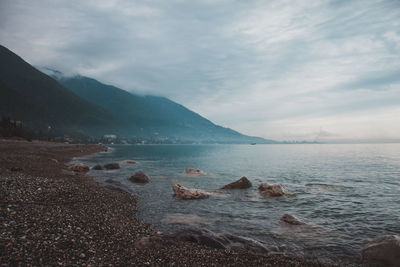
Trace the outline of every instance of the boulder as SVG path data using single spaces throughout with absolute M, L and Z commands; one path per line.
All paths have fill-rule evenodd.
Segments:
M 100 165 L 96 165 L 91 169 L 98 170 L 103 170 L 103 167 Z
M 109 170 L 110 169 L 120 169 L 120 165 L 117 163 L 109 163 L 105 165 L 104 164 L 104 168 Z
M 188 168 L 185 170 L 185 174 L 191 175 L 204 176 L 207 174 L 202 171 L 202 170 L 194 168 Z
M 284 214 L 281 218 L 280 220 L 283 222 L 293 225 L 303 225 L 306 223 L 304 222 L 292 215 L 288 214 Z
M 245 177 L 243 177 L 238 180 L 229 184 L 228 184 L 224 186 L 220 188 L 222 189 L 246 189 L 251 187 L 252 185 L 250 181 Z
M 197 199 L 201 199 L 208 198 L 211 194 L 202 190 L 196 189 L 190 189 L 183 186 L 179 184 L 174 184 L 173 186 L 174 196 L 185 200 Z
M 132 182 L 139 183 L 149 183 L 150 181 L 150 179 L 148 175 L 142 171 L 139 171 L 137 172 L 132 176 L 128 179 Z
M 90 170 L 89 167 L 82 164 L 76 164 L 78 165 L 73 165 L 68 167 L 68 170 L 76 172 L 88 172 Z
M 286 189 L 283 185 L 279 184 L 273 184 L 263 183 L 259 185 L 258 190 L 261 195 L 272 197 L 282 196 L 288 193 Z
M 138 162 L 131 160 L 124 160 L 120 163 L 127 164 L 135 164 Z
M 386 236 L 379 237 L 373 240 L 369 243 L 365 245 L 362 251 L 362 258 L 363 262 L 371 264 L 376 264 L 384 266 L 400 266 L 400 236 L 396 235 L 384 235 Z

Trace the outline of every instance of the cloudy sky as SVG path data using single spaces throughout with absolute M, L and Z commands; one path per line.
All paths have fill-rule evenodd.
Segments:
M 400 0 L 327 1 L 207 0 L 153 0 L 145 1 L 95 0 L 91 1 L 57 0 L 0 0 L 0 43 L 13 51 L 35 66 L 55 68 L 67 74 L 79 74 L 91 77 L 136 93 L 162 95 L 182 104 L 221 125 L 235 129 L 246 134 L 281 140 L 375 140 L 400 139 Z

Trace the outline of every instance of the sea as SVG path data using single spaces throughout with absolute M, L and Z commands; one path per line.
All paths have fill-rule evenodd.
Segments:
M 92 170 L 87 174 L 100 184 L 118 188 L 139 196 L 138 217 L 155 229 L 164 233 L 172 233 L 189 228 L 207 229 L 216 233 L 227 233 L 256 240 L 268 246 L 283 246 L 285 254 L 333 263 L 359 264 L 363 245 L 377 237 L 390 234 L 400 234 L 400 144 L 278 144 L 252 145 L 112 145 L 107 152 L 103 152 L 87 158 L 74 159 L 90 166 L 133 159 L 137 164 L 121 164 L 121 169 L 113 170 Z M 206 190 L 212 193 L 211 198 L 199 200 L 182 200 L 174 197 L 172 187 L 176 182 L 186 187 Z M 259 194 L 257 188 L 260 183 L 276 183 L 284 185 L 292 194 L 281 197 L 266 197 Z M 242 177 L 247 177 L 254 186 L 243 190 L 223 190 L 219 188 Z M 140 169 L 150 176 L 152 182 L 144 185 L 129 182 L 128 178 Z M 294 226 L 283 223 L 279 220 L 285 212 L 305 221 L 305 225 Z M 192 176 L 185 174 L 185 168 L 197 168 L 205 172 L 206 176 Z

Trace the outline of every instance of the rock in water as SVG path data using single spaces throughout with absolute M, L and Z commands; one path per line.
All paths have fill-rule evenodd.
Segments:
M 284 214 L 281 218 L 280 220 L 286 223 L 293 225 L 304 225 L 305 223 L 294 216 L 289 214 Z
M 187 168 L 185 171 L 186 174 L 191 175 L 205 176 L 207 174 L 202 171 L 202 170 L 194 168 Z
M 138 162 L 131 160 L 125 160 L 121 162 L 124 164 L 135 164 Z
M 129 178 L 130 181 L 137 183 L 149 183 L 150 181 L 150 179 L 148 175 L 142 171 L 139 171 L 134 174 L 134 175 Z
M 105 167 L 103 168 L 108 169 L 120 169 L 120 165 L 117 163 L 109 163 L 103 166 Z
M 100 165 L 96 165 L 92 168 L 95 170 L 103 170 L 103 167 Z
M 220 188 L 223 189 L 246 189 L 251 187 L 252 185 L 250 181 L 245 177 L 243 177 L 238 180 L 232 183 L 226 185 Z
M 179 184 L 174 184 L 173 186 L 174 196 L 185 200 L 196 199 L 201 199 L 208 198 L 211 194 L 206 192 L 202 190 L 196 189 L 190 189 L 183 186 Z
M 362 260 L 367 263 L 372 264 L 378 264 L 384 266 L 400 266 L 400 237 L 397 235 L 387 235 L 375 239 L 366 245 L 364 247 L 362 251 Z
M 274 197 L 281 196 L 285 195 L 287 192 L 286 188 L 283 185 L 279 184 L 273 184 L 263 183 L 259 185 L 258 189 L 260 194 L 266 196 Z

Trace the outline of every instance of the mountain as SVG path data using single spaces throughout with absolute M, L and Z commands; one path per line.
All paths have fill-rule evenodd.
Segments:
M 61 85 L 52 78 L 36 69 L 5 47 L 0 45 L 0 115 L 23 121 L 24 125 L 31 129 L 45 131 L 51 131 L 54 135 L 71 134 L 86 134 L 98 136 L 109 132 L 117 131 L 123 125 L 121 121 L 109 112 L 103 108 L 83 99 Z
M 215 124 L 196 113 L 164 97 L 152 96 L 144 96 L 136 95 L 113 86 L 104 84 L 94 79 L 81 76 L 67 77 L 57 74 L 52 76 L 57 79 L 59 83 L 84 99 L 102 107 L 110 112 L 115 116 L 122 119 L 128 124 L 133 126 L 132 135 L 140 137 L 151 137 L 175 139 L 189 141 L 213 142 L 224 143 L 273 143 L 273 141 L 260 138 L 243 135 L 231 129 L 222 127 Z
M 270 140 L 243 135 L 231 129 L 222 127 L 215 124 L 181 105 L 163 97 L 151 96 L 141 96 L 133 94 L 113 86 L 104 84 L 91 78 L 81 76 L 65 77 L 54 70 L 51 77 L 43 73 L 6 48 L 0 45 L 0 116 L 5 116 L 15 120 L 20 120 L 26 128 L 52 136 L 60 136 L 64 135 L 101 137 L 105 134 L 116 134 L 121 137 L 133 139 L 170 142 L 198 142 L 221 143 L 274 143 Z

